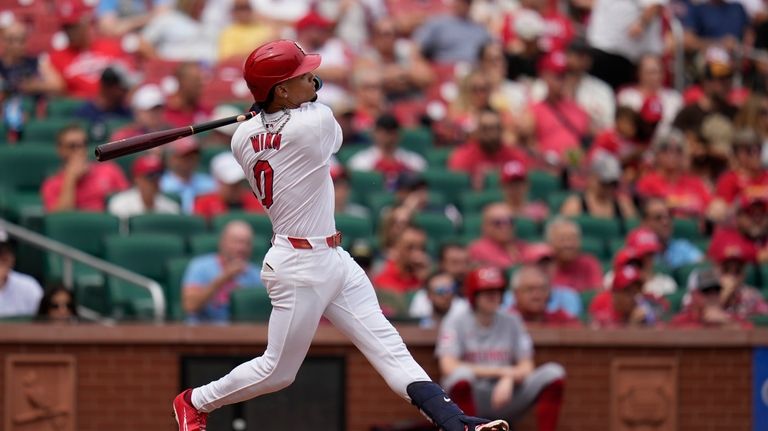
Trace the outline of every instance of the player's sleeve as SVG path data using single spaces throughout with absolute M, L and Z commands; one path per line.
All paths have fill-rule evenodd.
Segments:
M 322 104 L 316 103 L 320 117 L 319 121 L 322 132 L 321 136 L 325 138 L 322 143 L 323 147 L 323 155 L 328 158 L 330 158 L 332 154 L 338 152 L 342 144 L 343 136 L 341 128 L 335 118 L 331 109 L 327 106 Z
M 517 360 L 519 361 L 533 358 L 534 351 L 532 339 L 520 317 L 516 315 L 512 315 L 515 329 L 512 333 L 515 338 L 514 340 L 515 355 Z
M 450 356 L 456 358 L 461 358 L 463 355 L 460 327 L 458 315 L 450 315 L 450 314 L 443 319 L 440 327 L 436 344 L 435 354 L 437 357 Z

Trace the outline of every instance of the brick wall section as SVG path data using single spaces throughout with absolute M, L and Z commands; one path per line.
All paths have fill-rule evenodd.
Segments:
M 679 431 L 746 431 L 751 429 L 751 346 L 699 347 L 600 346 L 598 342 L 583 346 L 545 342 L 537 350 L 537 362 L 555 361 L 564 365 L 568 373 L 566 396 L 560 431 L 607 430 L 609 421 L 611 359 L 617 357 L 676 357 L 679 361 Z M 182 339 L 180 345 L 154 341 L 141 343 L 135 336 L 127 340 L 111 339 L 108 344 L 74 341 L 33 344 L 3 340 L 4 330 L 0 335 L 0 361 L 9 353 L 62 353 L 75 355 L 77 362 L 77 411 L 79 431 L 127 430 L 162 431 L 173 429 L 169 400 L 178 392 L 180 356 L 186 354 L 237 355 L 258 355 L 264 348 L 250 340 L 239 343 L 207 339 L 195 344 L 194 337 Z M 364 357 L 352 347 L 335 338 L 326 345 L 318 342 L 310 351 L 310 355 L 345 355 L 347 360 L 347 424 L 350 431 L 367 431 L 371 425 L 420 418 L 414 408 L 391 392 L 382 378 L 377 375 Z M 437 377 L 437 367 L 432 355 L 432 346 L 421 338 L 411 345 L 411 352 L 433 377 Z M 534 430 L 536 425 L 531 414 L 520 423 L 519 430 Z M 3 420 L 5 406 L 0 402 L 0 425 Z M 0 389 L 4 382 L 4 375 L 0 372 Z

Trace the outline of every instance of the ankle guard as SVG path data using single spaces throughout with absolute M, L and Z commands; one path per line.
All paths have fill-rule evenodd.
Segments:
M 422 381 L 409 384 L 406 390 L 413 404 L 431 421 L 441 429 L 450 429 L 450 424 L 461 422 L 459 418 L 464 417 L 464 412 L 452 401 L 439 385 L 433 382 Z

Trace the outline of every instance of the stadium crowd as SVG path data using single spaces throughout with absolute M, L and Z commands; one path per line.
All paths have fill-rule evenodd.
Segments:
M 167 318 L 195 323 L 252 320 L 268 303 L 258 271 L 272 233 L 269 221 L 228 149 L 235 125 L 187 138 L 137 156 L 96 164 L 90 155 L 95 144 L 234 115 L 250 107 L 249 93 L 241 76 L 241 62 L 255 46 L 276 38 L 293 38 L 307 51 L 322 54 L 320 102 L 330 105 L 344 131 L 344 144 L 330 167 L 336 194 L 337 225 L 344 234 L 344 243 L 370 277 L 388 316 L 440 329 L 439 362 L 455 400 L 473 412 L 466 382 L 476 383 L 493 408 L 515 413 L 537 399 L 541 429 L 555 429 L 564 373 L 556 363 L 535 368 L 526 325 L 597 328 L 634 326 L 747 328 L 768 323 L 768 3 L 760 0 L 158 0 L 148 1 L 0 0 L 0 216 L 161 282 L 168 298 Z M 109 316 L 126 319 L 147 316 L 148 295 L 87 268 L 75 265 L 73 289 L 65 288 L 61 258 L 46 255 L 35 278 L 12 270 L 20 257 L 7 234 L 0 231 L 0 316 L 34 315 L 58 321 L 78 321 L 78 303 Z M 505 357 L 494 370 L 471 363 L 471 345 L 489 340 L 458 341 L 474 323 L 483 337 L 495 324 L 513 335 L 515 360 Z M 522 390 L 512 402 L 481 382 L 490 376 Z M 500 309 L 511 318 L 494 323 L 489 317 Z

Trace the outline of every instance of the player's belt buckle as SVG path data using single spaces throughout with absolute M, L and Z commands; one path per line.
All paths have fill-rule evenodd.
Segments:
M 326 238 L 326 241 L 329 247 L 334 248 L 335 248 L 341 245 L 342 239 L 342 235 L 341 231 L 337 231 L 335 234 Z

